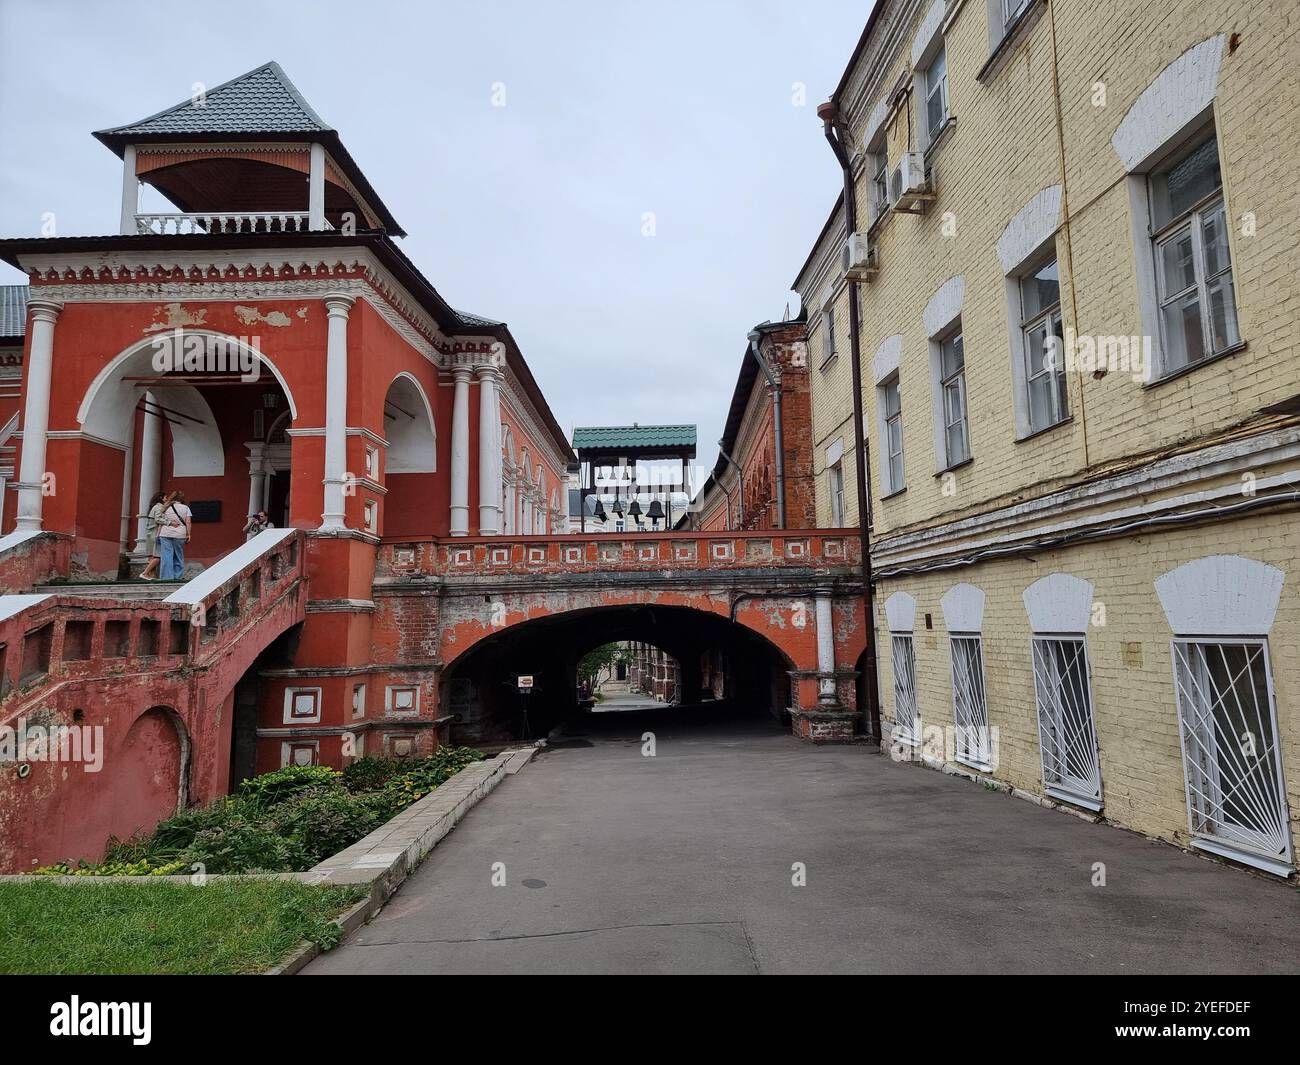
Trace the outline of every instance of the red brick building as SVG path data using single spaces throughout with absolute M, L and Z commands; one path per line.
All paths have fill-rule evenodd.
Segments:
M 31 291 L 4 298 L 0 364 L 23 374 L 18 433 L 18 390 L 0 383 L 0 422 L 18 443 L 14 491 L 5 492 L 0 559 L 4 595 L 0 618 L 0 727 L 36 719 L 58 725 L 92 719 L 103 728 L 111 772 L 67 775 L 48 761 L 0 780 L 0 807 L 7 811 L 0 869 L 92 851 L 109 834 L 128 835 L 188 801 L 224 793 L 232 779 L 285 765 L 431 750 L 450 720 L 434 666 L 427 611 L 417 617 L 372 592 L 381 541 L 550 532 L 562 520 L 561 491 L 572 452 L 506 324 L 455 310 L 396 245 L 404 232 L 345 146 L 272 62 L 147 119 L 95 134 L 123 160 L 120 232 L 111 235 L 0 240 L 0 258 L 28 274 Z M 182 490 L 195 514 L 184 584 L 120 583 L 146 561 L 145 512 L 158 488 Z M 145 182 L 178 208 L 174 213 L 140 213 L 137 198 Z M 245 544 L 244 523 L 264 508 L 277 528 Z M 47 812 L 72 805 L 100 810 L 98 819 L 66 817 L 50 832 Z
M 707 530 L 803 529 L 816 527 L 812 450 L 811 412 L 805 322 L 801 319 L 788 322 L 757 325 L 742 358 L 739 377 L 732 395 L 717 463 L 680 527 Z M 777 434 L 782 438 L 778 462 Z

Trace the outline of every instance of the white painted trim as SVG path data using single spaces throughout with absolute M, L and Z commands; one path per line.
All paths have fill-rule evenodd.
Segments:
M 290 686 L 285 689 L 283 704 L 283 724 L 288 725 L 314 724 L 322 721 L 323 707 L 323 689 L 318 686 Z M 295 698 L 301 694 L 314 694 L 315 715 L 308 717 L 294 716 L 292 712 Z
M 985 592 L 970 583 L 960 583 L 955 585 L 941 598 L 940 603 L 945 620 L 945 626 L 950 633 L 963 634 L 981 634 L 986 599 Z
M 1094 586 L 1087 581 L 1069 574 L 1057 572 L 1037 580 L 1026 589 L 1022 596 L 1032 632 L 1036 634 L 1086 634 L 1089 625 L 1094 595 Z
M 955 275 L 947 280 L 937 289 L 924 310 L 922 317 L 927 337 L 934 339 L 945 331 L 961 316 L 965 292 L 964 275 Z
M 924 16 L 917 31 L 911 50 L 911 65 L 914 70 L 919 71 L 926 67 L 942 44 L 942 32 L 944 21 L 946 0 L 934 0 Z
M 837 463 L 842 459 L 844 452 L 844 444 L 842 438 L 835 440 L 825 448 L 825 456 L 824 465 L 829 468 Z
M 50 594 L 0 594 L 0 622 L 7 621 L 22 612 L 52 597 Z M 16 544 L 6 544 L 16 536 L 21 538 L 18 543 L 35 535 L 39 535 L 38 531 L 26 530 L 10 534 L 0 540 L 0 554 Z
M 917 605 L 915 597 L 905 591 L 899 591 L 890 596 L 884 607 L 890 633 L 911 634 L 914 630 Z
M 1128 174 L 1139 171 L 1168 144 L 1175 141 L 1202 120 L 1214 101 L 1225 39 L 1222 33 L 1193 46 L 1164 68 L 1138 96 L 1119 124 L 1111 140 L 1112 146 Z
M 876 104 L 867 120 L 862 141 L 862 150 L 869 154 L 875 154 L 878 148 L 889 112 L 889 103 L 887 98 L 882 98 Z
M 1170 627 L 1176 636 L 1266 636 L 1273 626 L 1285 578 L 1284 570 L 1237 555 L 1214 555 L 1183 564 L 1155 580 L 1155 588 Z
M 1039 253 L 1052 240 L 1060 226 L 1062 186 L 1053 185 L 1040 190 L 1007 224 L 997 242 L 997 252 L 1004 274 L 1010 275 L 1018 271 Z
M 201 602 L 259 558 L 275 549 L 287 539 L 297 534 L 296 528 L 267 529 L 235 549 L 166 597 L 163 602 L 168 604 L 191 605 Z
M 888 377 L 899 369 L 901 361 L 902 347 L 902 334 L 896 334 L 887 338 L 882 343 L 875 353 L 873 360 L 873 381 L 878 386 Z

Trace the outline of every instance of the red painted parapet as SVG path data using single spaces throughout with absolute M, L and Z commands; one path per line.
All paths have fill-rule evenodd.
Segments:
M 466 576 L 563 574 L 599 571 L 708 571 L 773 568 L 842 570 L 856 568 L 860 558 L 860 541 L 850 529 L 741 532 L 710 532 L 694 531 L 651 533 L 433 539 L 405 539 L 380 544 L 376 577 L 408 577 L 419 574 L 453 577 Z
M 58 594 L 0 596 L 0 872 L 18 872 L 64 858 L 98 858 L 108 838 L 146 831 L 187 801 L 205 801 L 225 792 L 228 784 L 234 688 L 269 642 L 305 616 L 303 533 L 293 529 L 270 531 L 248 543 L 160 602 Z
M 47 532 L 21 533 L 14 532 L 0 539 L 0 594 L 22 593 L 31 589 L 35 584 L 55 577 L 68 575 L 72 543 L 72 538 L 67 535 Z

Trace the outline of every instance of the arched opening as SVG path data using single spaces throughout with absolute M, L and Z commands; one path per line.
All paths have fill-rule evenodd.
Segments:
M 385 487 L 383 533 L 387 537 L 429 534 L 434 526 L 436 471 L 436 428 L 431 407 L 424 391 L 414 377 L 404 372 L 396 377 L 390 385 L 384 401 L 384 422 L 387 445 L 383 458 Z
M 204 330 L 169 330 L 130 347 L 104 367 L 84 395 L 77 417 L 82 430 L 74 521 L 92 573 L 123 575 L 147 562 L 146 514 L 156 493 L 175 489 L 183 492 L 193 512 L 193 537 L 186 549 L 187 568 L 201 569 L 243 542 L 248 517 L 264 508 L 275 525 L 288 524 L 290 445 L 285 433 L 295 417 L 295 405 L 281 374 L 266 356 L 231 336 Z
M 723 616 L 690 608 L 645 604 L 571 611 L 514 625 L 479 642 L 447 666 L 441 677 L 442 713 L 456 716 L 451 732 L 453 743 L 491 744 L 544 736 L 561 723 L 622 715 L 592 715 L 579 687 L 578 664 L 592 649 L 620 642 L 641 653 L 631 655 L 628 683 L 658 706 L 655 712 L 681 722 L 728 717 L 774 728 L 787 726 L 793 665 L 782 651 L 756 632 Z M 531 677 L 532 686 L 521 693 L 518 677 Z
M 111 773 L 109 793 L 90 806 L 101 811 L 103 817 L 102 838 L 128 839 L 135 834 L 148 831 L 185 805 L 188 799 L 190 744 L 188 733 L 178 714 L 171 707 L 155 706 L 142 713 L 130 726 L 117 749 L 106 758 L 106 770 Z

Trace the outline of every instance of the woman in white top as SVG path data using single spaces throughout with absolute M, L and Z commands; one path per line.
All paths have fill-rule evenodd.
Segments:
M 148 580 L 156 579 L 161 559 L 161 549 L 157 534 L 162 515 L 164 495 L 159 491 L 152 498 L 145 518 L 145 543 L 147 562 L 140 574 L 141 579 Z

